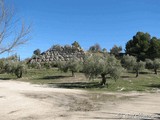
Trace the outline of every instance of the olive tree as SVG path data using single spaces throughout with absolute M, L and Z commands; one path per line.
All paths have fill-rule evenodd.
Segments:
M 0 0 L 0 54 L 7 52 L 9 52 L 13 50 L 14 48 L 19 46 L 27 42 L 29 38 L 28 39 L 28 35 L 30 32 L 30 26 L 26 27 L 24 23 L 21 24 L 23 25 L 18 24 L 20 23 L 16 21 L 18 20 L 15 21 L 17 22 L 13 21 L 17 18 L 12 17 L 14 16 L 13 10 L 8 7 L 8 8 L 6 7 L 5 2 L 4 0 Z
M 90 79 L 93 79 L 99 76 L 99 74 L 102 78 L 101 83 L 101 85 L 105 85 L 107 81 L 107 75 L 110 75 L 111 78 L 115 79 L 115 80 L 119 78 L 121 73 L 122 69 L 120 62 L 113 56 L 109 55 L 105 56 L 96 54 L 93 54 L 85 56 L 83 66 L 83 72 L 84 72 L 86 77 Z M 108 87 L 108 82 L 107 85 Z
M 153 69 L 154 68 L 153 64 L 153 60 L 149 59 L 145 59 L 146 65 L 146 69 Z
M 159 58 L 155 58 L 157 59 L 154 59 L 153 64 L 155 74 L 158 74 L 157 70 L 160 68 L 160 59 Z
M 15 64 L 13 70 L 14 74 L 18 77 L 16 78 L 21 78 L 23 74 L 27 72 L 27 69 L 24 63 L 20 62 L 16 62 L 18 63 L 13 63 Z
M 61 71 L 66 72 L 71 71 L 72 73 L 72 77 L 75 77 L 75 72 L 79 72 L 82 68 L 82 62 L 79 60 L 73 58 L 68 61 L 62 61 L 58 62 L 58 67 Z
M 139 75 L 139 71 L 143 71 L 141 70 L 145 69 L 145 62 L 141 61 L 137 62 L 137 59 L 133 56 L 125 55 L 127 56 L 123 56 L 121 63 L 122 63 L 122 66 L 128 70 L 130 70 L 135 71 L 136 75 L 137 78 Z
M 138 63 L 137 61 L 133 67 L 133 69 L 136 73 L 136 77 L 140 76 L 139 75 L 139 72 L 145 69 L 145 65 L 146 63 L 142 61 L 139 61 Z
M 146 68 L 149 69 L 153 69 L 155 74 L 158 74 L 158 71 L 156 70 L 160 69 L 160 59 L 158 58 L 157 58 L 153 60 L 149 59 L 144 60 L 146 61 Z
M 6 72 L 4 70 L 5 63 L 5 59 L 0 59 L 0 73 Z
M 11 74 L 17 75 L 16 76 L 17 78 L 21 78 L 24 72 L 25 74 L 27 70 L 27 69 L 25 64 L 23 62 L 17 61 L 6 61 L 4 68 L 6 73 Z

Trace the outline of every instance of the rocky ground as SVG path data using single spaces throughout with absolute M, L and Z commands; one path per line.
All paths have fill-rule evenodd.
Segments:
M 89 92 L 87 91 L 70 89 L 54 88 L 48 88 L 47 86 L 33 85 L 29 83 L 20 82 L 16 81 L 6 81 L 0 80 L 0 120 L 112 120 L 119 119 L 126 120 L 124 119 L 131 120 L 156 120 L 160 119 L 160 92 L 152 93 L 140 93 L 136 92 L 122 93 Z

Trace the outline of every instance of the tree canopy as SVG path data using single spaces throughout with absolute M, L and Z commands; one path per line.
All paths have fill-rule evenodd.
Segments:
M 97 42 L 96 44 L 92 46 L 89 48 L 89 52 L 93 52 L 94 53 L 102 51 L 101 47 Z
M 33 54 L 39 56 L 41 53 L 40 49 L 37 49 L 33 51 Z
M 61 71 L 66 72 L 71 71 L 72 73 L 72 77 L 73 77 L 76 75 L 73 73 L 78 72 L 82 69 L 82 62 L 73 58 L 73 59 L 68 60 L 70 61 L 61 61 L 57 62 L 58 67 Z
M 127 54 L 137 57 L 138 60 L 146 60 L 144 59 L 148 56 L 146 54 L 149 48 L 150 41 L 151 37 L 149 34 L 150 33 L 136 32 L 138 33 L 134 36 L 133 37 L 132 39 L 127 42 L 126 47 L 126 54 Z
M 134 56 L 138 59 L 138 61 L 142 60 L 143 61 L 147 58 L 152 59 L 152 60 L 156 58 L 159 58 L 160 56 L 160 39 L 155 38 L 157 37 L 152 37 L 152 39 L 149 33 L 137 32 L 138 33 L 134 36 L 133 37 L 132 39 L 127 42 L 126 47 L 126 54 L 128 54 Z
M 158 58 L 160 58 L 160 39 L 158 39 L 155 37 L 153 37 L 150 41 L 149 49 L 148 49 L 147 53 L 147 57 L 153 60 L 153 59 Z
M 123 56 L 123 58 L 121 62 L 123 67 L 127 69 L 127 70 L 131 70 L 136 72 L 136 77 L 140 76 L 139 75 L 139 71 L 143 70 L 145 67 L 145 62 L 141 61 L 137 61 L 137 59 L 133 56 L 125 55 L 127 56 Z
M 122 47 L 120 46 L 114 45 L 110 51 L 110 54 L 112 54 L 116 56 L 118 56 L 121 51 L 122 51 Z
M 157 70 L 160 69 L 160 59 L 158 58 L 153 61 L 153 65 L 155 73 L 156 74 L 158 74 Z
M 93 55 L 89 55 L 85 57 L 84 62 L 83 72 L 85 73 L 86 77 L 90 78 L 88 79 L 93 79 L 99 76 L 100 74 L 102 78 L 101 85 L 105 85 L 106 83 L 107 75 L 111 75 L 109 76 L 114 79 L 118 79 L 119 78 L 122 71 L 122 68 L 120 62 L 113 56 L 109 55 L 105 56 L 97 54 L 91 54 Z
M 24 62 L 20 61 L 19 60 L 18 56 L 16 55 L 14 55 L 7 58 L 1 59 L 0 60 L 0 72 L 3 73 L 13 74 L 17 76 L 17 78 L 21 78 L 24 72 L 25 74 L 27 70 L 26 65 Z
M 81 48 L 80 44 L 76 41 L 75 40 L 73 44 L 72 42 L 72 46 L 78 48 L 80 48 L 81 50 Z

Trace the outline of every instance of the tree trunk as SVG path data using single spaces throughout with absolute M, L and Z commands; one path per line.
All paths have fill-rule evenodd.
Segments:
M 102 87 L 104 85 L 106 85 L 106 75 L 105 74 L 101 74 L 102 79 L 101 83 Z M 108 83 L 107 86 L 108 88 Z
M 154 69 L 155 74 L 159 74 L 157 72 L 157 69 Z
M 140 76 L 139 75 L 139 71 L 137 69 L 136 71 L 136 77 Z
M 72 73 L 72 77 L 75 77 L 75 75 L 73 71 L 71 71 Z
M 15 73 L 17 77 L 18 78 L 22 78 L 22 71 L 17 71 L 19 72 Z

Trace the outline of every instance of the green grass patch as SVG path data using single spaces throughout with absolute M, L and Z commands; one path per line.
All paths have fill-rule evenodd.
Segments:
M 160 88 L 160 75 L 156 75 L 151 72 L 152 71 L 147 71 L 140 74 L 138 78 L 136 78 L 134 73 L 126 73 L 128 72 L 123 73 L 120 79 L 116 81 L 111 79 L 108 77 L 107 81 L 109 85 L 108 87 L 106 86 L 101 86 L 99 83 L 101 79 L 102 78 L 99 78 L 95 80 L 90 80 L 90 81 L 86 78 L 85 78 L 84 74 L 80 73 L 76 73 L 76 77 L 72 77 L 71 74 L 72 76 L 71 72 L 64 73 L 55 68 L 56 69 L 39 69 L 41 70 L 33 69 L 29 69 L 27 73 L 20 79 L 16 79 L 16 77 L 12 75 L 6 74 L 0 74 L 0 79 L 3 80 L 15 80 L 33 83 L 34 84 L 46 84 L 50 87 L 56 87 L 74 89 L 84 89 L 92 91 L 113 91 L 111 92 L 118 91 L 126 91 L 124 92 L 131 91 L 140 91 L 153 92 Z

